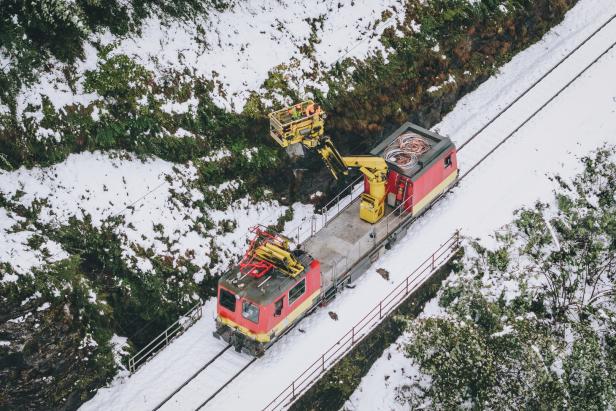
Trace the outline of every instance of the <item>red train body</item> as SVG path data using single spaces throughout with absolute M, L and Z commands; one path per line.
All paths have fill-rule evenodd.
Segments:
M 336 287 L 336 282 L 328 282 L 322 277 L 320 261 L 299 249 L 293 252 L 305 268 L 299 276 L 292 277 L 275 269 L 269 270 L 267 274 L 255 277 L 242 273 L 238 265 L 219 280 L 217 314 L 217 327 L 215 335 L 234 345 L 237 350 L 242 350 L 253 355 L 261 355 L 266 348 L 321 300 L 321 296 L 329 292 L 327 288 Z M 431 143 L 429 151 L 425 152 L 412 167 L 403 168 L 394 163 L 388 162 L 389 169 L 387 183 L 387 212 L 405 212 L 416 216 L 426 209 L 436 198 L 456 181 L 458 174 L 456 150 L 452 142 L 448 139 L 411 124 L 407 123 L 382 142 L 372 153 L 381 155 L 402 134 L 410 130 L 419 134 Z M 356 217 L 353 224 L 369 224 Z M 364 181 L 364 191 L 369 192 L 368 182 Z
M 452 146 L 434 159 L 432 163 L 425 167 L 422 173 L 409 176 L 393 168 L 388 171 L 387 194 L 388 192 L 387 201 L 389 206 L 394 208 L 402 205 L 402 209 L 407 212 L 417 214 L 430 204 L 432 200 L 456 179 L 458 173 L 456 152 L 455 147 Z M 364 189 L 366 193 L 369 188 L 368 181 L 364 180 Z
M 320 265 L 318 261 L 312 260 L 303 274 L 294 279 L 287 278 L 285 274 L 272 272 L 269 278 L 279 276 L 278 281 L 272 282 L 273 287 L 267 287 L 264 283 L 260 288 L 258 284 L 264 281 L 248 277 L 241 279 L 241 276 L 219 285 L 217 314 L 219 324 L 227 330 L 218 330 L 219 334 L 230 338 L 236 347 L 244 348 L 251 353 L 260 353 L 292 323 L 313 306 L 321 291 L 320 284 Z M 230 335 L 226 336 L 231 331 L 241 332 L 241 342 Z M 255 342 L 255 345 L 245 341 L 245 337 Z M 250 288 L 260 291 L 254 293 L 250 293 Z

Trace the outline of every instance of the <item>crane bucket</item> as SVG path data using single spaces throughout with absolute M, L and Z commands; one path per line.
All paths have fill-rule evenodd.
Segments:
M 324 132 L 324 120 L 326 116 L 319 106 L 310 99 L 301 103 L 296 104 L 269 114 L 270 124 L 270 136 L 281 146 L 286 148 L 294 144 L 300 143 L 308 148 L 315 148 Z

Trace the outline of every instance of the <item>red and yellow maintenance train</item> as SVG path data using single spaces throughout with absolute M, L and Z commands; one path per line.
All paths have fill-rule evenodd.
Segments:
M 314 308 L 330 299 L 342 285 L 355 279 L 393 242 L 404 234 L 414 219 L 426 209 L 458 179 L 456 149 L 450 139 L 410 123 L 406 123 L 375 148 L 369 156 L 342 157 L 327 138 L 322 144 L 322 110 L 310 112 L 303 116 L 293 115 L 273 125 L 272 135 L 279 143 L 284 141 L 285 136 L 319 152 L 334 175 L 344 172 L 351 167 L 358 167 L 364 175 L 364 194 L 327 223 L 328 227 L 317 232 L 308 243 L 294 246 L 288 238 L 259 227 L 252 228 L 254 236 L 243 259 L 219 279 L 216 327 L 215 336 L 233 345 L 235 349 L 259 357 L 275 341 Z M 325 268 L 335 265 L 336 254 L 330 249 L 340 247 L 341 240 L 333 237 L 340 235 L 346 245 L 364 241 L 367 233 L 375 236 L 373 248 L 357 256 L 346 272 L 337 273 Z M 399 217 L 387 222 L 387 231 L 381 229 L 381 219 L 395 213 Z M 292 128 L 293 124 L 303 124 L 304 131 Z M 350 218 L 349 214 L 359 211 L 360 218 Z M 308 136 L 310 141 L 301 140 L 296 135 Z

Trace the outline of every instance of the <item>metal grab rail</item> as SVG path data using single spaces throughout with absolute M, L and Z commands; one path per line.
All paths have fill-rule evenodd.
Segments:
M 185 315 L 181 317 L 142 349 L 128 360 L 129 371 L 132 375 L 142 365 L 154 356 L 169 344 L 174 339 L 182 334 L 202 317 L 202 303 L 200 302 L 189 310 Z
M 356 243 L 348 252 L 334 263 L 333 267 L 322 275 L 334 279 L 339 278 L 361 259 L 364 253 L 372 251 L 377 243 L 390 236 L 390 234 L 401 226 L 406 221 L 413 218 L 414 215 L 408 210 L 412 204 L 413 197 L 411 196 L 403 201 L 384 218 L 372 225 L 372 230 L 367 233 L 360 239 Z
M 457 231 L 390 292 L 343 336 L 306 369 L 300 375 L 262 410 L 272 410 L 285 408 L 291 405 L 297 398 L 314 384 L 327 371 L 341 359 L 391 313 L 427 280 L 431 277 L 435 270 L 451 258 L 460 248 L 460 233 Z
M 345 192 L 350 189 L 351 197 L 357 188 L 363 186 L 358 186 L 358 184 L 363 183 L 364 179 L 364 175 L 361 175 L 339 192 L 337 195 L 321 208 L 321 214 L 327 214 L 330 208 L 334 208 L 333 205 L 337 206 L 336 214 L 340 212 L 340 203 L 342 199 L 346 196 Z M 354 198 L 353 196 L 349 201 L 349 203 L 358 196 L 356 194 Z
M 328 224 L 332 219 L 349 206 L 363 193 L 363 184 L 364 176 L 360 176 L 342 190 L 332 199 L 316 213 L 309 218 L 301 222 L 295 227 L 285 231 L 285 236 L 292 239 L 298 244 L 312 237 Z

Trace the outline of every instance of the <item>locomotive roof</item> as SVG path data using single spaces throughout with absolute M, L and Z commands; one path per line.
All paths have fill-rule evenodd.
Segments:
M 298 258 L 304 267 L 304 271 L 295 277 L 287 275 L 275 269 L 270 270 L 267 274 L 259 278 L 241 274 L 237 264 L 229 271 L 222 276 L 219 281 L 219 285 L 239 296 L 247 299 L 261 306 L 265 306 L 270 304 L 276 300 L 295 284 L 306 276 L 313 259 L 308 253 L 302 253 Z
M 419 157 L 418 163 L 413 166 L 408 170 L 403 170 L 395 164 L 388 161 L 387 164 L 389 168 L 414 179 L 418 178 L 423 172 L 429 168 L 428 166 L 435 162 L 439 156 L 449 149 L 454 146 L 451 140 L 447 137 L 442 136 L 410 122 L 406 122 L 385 139 L 371 151 L 372 155 L 382 156 L 386 148 L 390 146 L 395 139 L 405 132 L 413 132 L 427 139 L 431 144 L 431 148 L 425 153 Z

